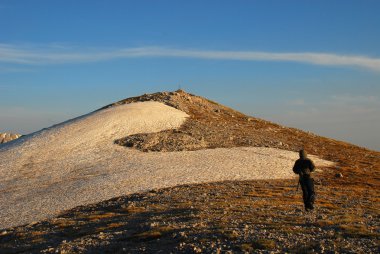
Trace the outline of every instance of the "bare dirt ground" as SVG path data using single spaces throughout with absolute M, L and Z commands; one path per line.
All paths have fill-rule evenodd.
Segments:
M 301 201 L 301 191 L 296 192 L 296 180 L 273 180 L 229 181 L 179 186 L 128 195 L 91 205 L 74 208 L 55 218 L 18 227 L 8 228 L 0 233 L 0 249 L 5 253 L 34 252 L 57 253 L 178 253 L 281 253 L 285 252 L 302 253 L 379 253 L 380 237 L 380 176 L 380 153 L 346 143 L 322 137 L 295 129 L 283 127 L 266 121 L 247 116 L 205 99 L 180 91 L 172 93 L 161 93 L 132 98 L 116 103 L 121 104 L 139 101 L 155 100 L 185 111 L 190 117 L 182 126 L 176 130 L 131 135 L 117 139 L 116 143 L 144 151 L 162 151 L 197 150 L 207 148 L 250 146 L 278 148 L 295 151 L 302 147 L 323 159 L 336 162 L 336 166 L 326 167 L 315 175 L 317 196 L 316 209 L 311 213 L 304 213 Z

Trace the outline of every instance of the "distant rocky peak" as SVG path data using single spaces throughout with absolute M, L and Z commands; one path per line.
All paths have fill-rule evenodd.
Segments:
M 0 131 L 0 144 L 5 143 L 18 138 L 22 136 L 20 134 L 6 133 L 1 133 Z

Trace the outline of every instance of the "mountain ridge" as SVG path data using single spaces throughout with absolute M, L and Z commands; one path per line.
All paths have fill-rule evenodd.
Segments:
M 346 142 L 322 136 L 296 128 L 283 126 L 276 123 L 255 117 L 246 115 L 233 109 L 199 96 L 180 90 L 172 92 L 160 92 L 127 98 L 103 107 L 99 110 L 119 105 L 127 104 L 140 101 L 158 101 L 187 113 L 191 117 L 179 129 L 161 133 L 165 136 L 160 139 L 171 138 L 170 135 L 174 135 L 180 133 L 190 135 L 198 135 L 200 131 L 207 132 L 209 128 L 215 134 L 216 130 L 213 130 L 214 125 L 219 125 L 225 132 L 234 134 L 237 128 L 244 129 L 244 131 L 251 131 L 260 130 L 260 133 L 251 138 L 247 137 L 244 141 L 244 133 L 235 133 L 238 139 L 225 142 L 220 136 L 216 141 L 201 145 L 190 148 L 178 147 L 165 147 L 162 139 L 160 145 L 155 146 L 150 143 L 150 139 L 157 139 L 159 134 L 152 134 L 146 133 L 124 138 L 116 141 L 117 144 L 133 147 L 134 144 L 136 149 L 147 151 L 164 151 L 187 150 L 192 150 L 208 148 L 242 146 L 257 146 L 272 147 L 295 151 L 304 148 L 313 153 L 314 151 L 313 145 L 319 137 L 324 142 L 329 142 L 356 149 L 363 149 L 366 151 L 372 151 L 370 149 Z M 227 121 L 226 125 L 220 124 L 221 121 Z M 232 137 L 225 135 L 225 140 Z M 207 139 L 207 135 L 203 134 L 202 136 Z M 378 153 L 377 150 L 372 152 Z M 199 136 L 196 138 L 203 138 Z M 193 125 L 199 125 L 194 127 Z
M 181 91 L 150 94 L 128 98 L 94 111 L 100 129 L 92 130 L 93 134 L 103 136 L 102 129 L 106 123 L 110 132 L 105 143 L 93 144 L 112 148 L 106 159 L 92 165 L 82 164 L 66 173 L 61 170 L 67 166 L 61 164 L 56 170 L 69 177 L 70 184 L 59 192 L 77 188 L 86 183 L 96 187 L 96 192 L 85 193 L 99 195 L 115 187 L 118 181 L 127 182 L 121 188 L 126 188 L 141 183 L 132 177 L 134 173 L 160 184 L 150 190 L 138 189 L 131 193 L 118 196 L 98 202 L 82 203 L 51 218 L 5 229 L 0 232 L 0 248 L 8 253 L 25 252 L 42 252 L 46 253 L 63 252 L 83 253 L 94 252 L 140 252 L 155 253 L 159 251 L 179 253 L 210 253 L 233 252 L 263 253 L 276 252 L 307 253 L 312 252 L 377 253 L 380 236 L 380 212 L 378 190 L 380 186 L 380 153 L 343 142 L 319 136 L 245 115 L 204 98 Z M 297 182 L 291 169 L 299 148 L 335 163 L 322 165 L 314 174 L 317 197 L 315 212 L 307 213 L 302 210 L 301 194 L 296 192 Z M 187 117 L 170 128 L 137 128 L 135 117 L 142 117 L 143 123 L 148 125 L 151 117 L 179 108 Z M 127 113 L 131 110 L 128 104 L 137 111 L 118 126 L 130 125 L 134 131 L 122 128 L 117 133 L 117 137 L 112 133 L 113 123 L 103 119 L 111 112 Z M 195 175 L 194 181 L 178 181 L 176 186 L 165 187 L 162 183 L 175 177 L 184 169 L 184 176 Z M 121 159 L 117 173 L 106 186 L 100 180 L 110 177 L 106 170 L 115 158 Z M 244 179 L 241 174 L 249 175 L 252 170 L 257 170 L 260 175 L 285 174 L 277 179 Z M 33 168 L 38 168 L 42 174 L 43 161 L 38 159 L 34 165 L 26 164 L 21 173 L 26 174 Z M 210 181 L 221 172 L 232 173 L 227 179 Z M 90 121 L 80 125 L 79 129 L 83 134 L 91 128 Z M 94 158 L 104 158 L 103 150 L 94 150 Z M 171 171 L 165 172 L 177 159 L 181 159 Z M 60 182 L 53 181 L 54 188 L 62 184 L 63 179 L 60 175 Z M 72 200 L 80 193 L 65 194 Z M 74 155 L 71 164 L 77 163 L 78 157 Z M 282 166 L 279 171 L 274 170 L 279 162 Z M 207 173 L 207 181 L 198 182 Z M 261 156 L 261 162 L 252 159 L 256 156 Z M 86 143 L 76 152 L 88 148 Z M 121 116 L 116 114 L 113 119 L 119 121 Z M 144 116 L 141 111 L 141 105 L 145 105 Z M 88 141 L 93 141 L 92 135 L 87 135 Z M 69 124 L 84 120 L 79 118 Z M 84 119 L 91 120 L 91 114 Z M 155 105 L 159 110 L 150 109 Z M 46 170 L 54 168 L 50 164 Z M 168 117 L 162 124 L 172 118 Z M 16 167 L 15 172 L 21 171 Z

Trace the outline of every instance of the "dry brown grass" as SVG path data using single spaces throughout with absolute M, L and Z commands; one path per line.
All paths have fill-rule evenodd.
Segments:
M 234 230 L 226 229 L 222 229 L 218 231 L 216 231 L 216 233 L 220 233 L 222 236 L 223 237 L 224 237 L 231 240 L 237 239 L 239 236 L 238 232 Z
M 77 221 L 75 220 L 65 219 L 67 220 L 62 220 L 56 221 L 55 220 L 54 225 L 60 228 L 64 228 L 71 227 L 77 224 Z
M 102 219 L 114 218 L 119 216 L 123 216 L 120 214 L 115 213 L 111 212 L 107 212 L 109 213 L 93 214 L 91 214 L 87 216 L 84 216 L 83 219 L 86 219 L 91 221 L 104 220 Z
M 276 242 L 272 240 L 268 239 L 259 239 L 252 242 L 251 245 L 253 248 L 253 249 L 270 250 L 275 249 L 276 247 Z
M 36 237 L 38 238 L 33 238 L 31 241 L 32 244 L 36 244 L 43 243 L 45 240 L 46 242 L 46 239 L 42 237 Z
M 156 227 L 150 230 L 144 232 L 138 233 L 132 236 L 132 238 L 138 239 L 143 241 L 156 239 L 168 234 L 174 230 L 174 228 L 170 226 L 159 226 L 161 227 Z
M 130 206 L 124 209 L 124 210 L 129 213 L 140 213 L 146 211 L 146 208 L 144 207 L 138 207 Z
M 322 227 L 326 227 L 336 225 L 336 222 L 335 221 L 326 219 L 327 220 L 318 220 L 315 224 L 318 226 Z
M 340 228 L 342 231 L 343 235 L 347 237 L 362 238 L 379 238 L 380 236 L 380 234 L 375 232 L 371 232 L 366 226 L 361 224 L 362 225 L 341 225 Z
M 134 235 L 133 239 L 134 238 L 144 241 L 147 240 L 151 240 L 159 238 L 163 235 L 162 234 L 160 231 L 152 230 L 153 231 L 149 231 L 141 233 Z
M 106 228 L 109 229 L 119 228 L 120 227 L 125 226 L 125 223 L 121 222 L 115 222 L 113 223 L 107 224 Z
M 253 251 L 260 249 L 269 251 L 283 248 L 280 240 L 269 238 L 261 233 L 263 231 L 280 234 L 284 237 L 288 236 L 292 245 L 283 250 L 291 252 L 309 252 L 317 247 L 314 243 L 299 243 L 293 235 L 310 235 L 314 240 L 315 232 L 329 232 L 325 239 L 342 242 L 338 239 L 369 239 L 373 241 L 379 238 L 375 228 L 376 224 L 370 227 L 363 226 L 371 218 L 376 221 L 379 217 L 379 211 L 374 203 L 371 210 L 365 207 L 371 207 L 374 192 L 369 192 L 361 197 L 362 201 L 358 202 L 347 199 L 347 195 L 360 195 L 361 191 L 354 191 L 327 185 L 322 189 L 317 189 L 318 196 L 316 206 L 322 218 L 308 222 L 302 210 L 301 192 L 295 193 L 293 180 L 281 180 L 277 181 L 251 181 L 214 183 L 182 186 L 159 190 L 155 194 L 145 193 L 103 202 L 95 206 L 77 208 L 50 222 L 39 223 L 32 227 L 32 232 L 36 232 L 34 236 L 30 234 L 30 228 L 20 227 L 15 234 L 7 234 L 8 239 L 17 239 L 20 243 L 25 242 L 26 247 L 31 241 L 34 246 L 46 246 L 56 239 L 59 243 L 64 239 L 81 241 L 80 239 L 102 233 L 106 235 L 114 233 L 116 238 L 122 231 L 123 243 L 134 248 L 138 246 L 154 246 L 153 248 L 167 248 L 171 250 L 182 242 L 188 244 L 201 244 L 209 248 L 214 249 L 221 244 L 230 245 L 237 251 Z M 338 248 L 344 248 L 344 244 L 340 244 Z M 261 239 L 273 239 L 268 242 Z M 170 247 L 161 247 L 171 243 Z M 273 185 L 277 191 L 272 190 Z M 130 203 L 134 205 L 125 206 Z

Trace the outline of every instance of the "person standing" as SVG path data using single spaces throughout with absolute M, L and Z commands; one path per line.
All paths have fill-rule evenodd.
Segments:
M 315 171 L 315 166 L 312 160 L 310 160 L 307 156 L 306 152 L 303 149 L 299 151 L 299 156 L 300 158 L 296 161 L 294 165 L 293 170 L 294 173 L 299 175 L 299 182 L 301 186 L 303 194 L 303 199 L 306 212 L 314 209 L 315 194 L 314 187 L 314 181 L 311 177 L 311 172 Z

